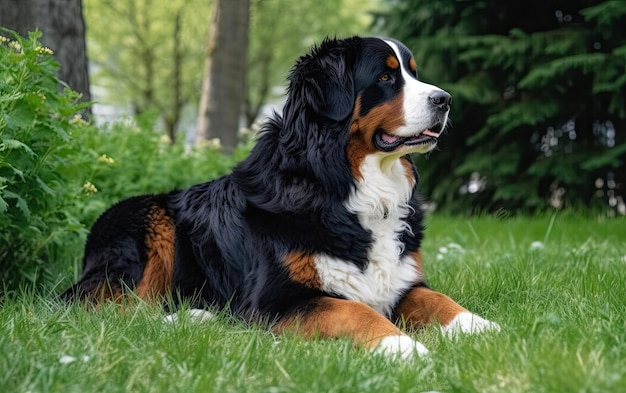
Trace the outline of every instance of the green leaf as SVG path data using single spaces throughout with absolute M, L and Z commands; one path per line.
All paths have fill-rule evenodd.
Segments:
M 7 126 L 12 129 L 26 129 L 30 128 L 33 124 L 34 120 L 34 115 L 27 105 L 22 103 L 17 103 L 13 109 L 8 113 L 7 122 Z
M 13 199 L 17 200 L 15 205 L 22 213 L 26 218 L 30 217 L 31 213 L 27 203 L 26 200 L 19 195 L 11 191 L 5 190 L 3 192 L 4 196 L 8 199 Z
M 9 206 L 7 202 L 2 198 L 2 194 L 0 192 L 0 213 L 4 213 L 3 214 L 8 210 L 8 206 Z
M 581 163 L 581 168 L 588 171 L 596 170 L 596 169 L 604 167 L 610 167 L 617 168 L 624 163 L 624 160 L 620 158 L 621 155 L 626 154 L 626 142 L 624 144 L 608 149 L 602 154 L 594 155 L 589 158 Z
M 50 187 L 38 176 L 36 177 L 36 181 L 40 188 L 47 194 L 51 196 L 55 196 L 57 193 L 54 189 Z
M 619 22 L 620 18 L 626 17 L 626 5 L 621 1 L 604 1 L 596 5 L 583 9 L 579 11 L 587 20 L 596 22 L 599 27 L 610 27 L 615 22 Z
M 580 165 L 579 167 L 580 156 L 576 154 L 570 154 L 566 155 L 563 154 L 536 160 L 528 169 L 527 173 L 537 178 L 548 177 L 554 177 L 567 184 L 582 184 L 586 178 L 581 175 Z
M 605 64 L 607 58 L 606 54 L 600 53 L 587 53 L 561 57 L 546 63 L 541 64 L 535 67 L 518 83 L 518 87 L 525 89 L 530 89 L 545 86 L 550 83 L 556 77 L 572 70 L 580 70 L 584 74 L 590 73 L 595 70 L 599 70 L 599 68 Z
M 26 152 L 33 157 L 36 157 L 36 154 L 29 146 L 18 140 L 12 139 L 3 139 L 0 143 L 0 151 L 7 149 L 10 150 L 22 149 Z
M 593 90 L 594 94 L 601 93 L 609 93 L 622 90 L 626 85 L 626 72 L 624 74 L 615 79 L 602 81 L 595 84 Z
M 501 133 L 507 133 L 516 129 L 522 126 L 533 126 L 539 124 L 557 113 L 560 108 L 559 103 L 555 101 L 535 100 L 529 100 L 511 104 L 503 110 L 488 117 L 486 123 L 493 129 L 497 129 Z

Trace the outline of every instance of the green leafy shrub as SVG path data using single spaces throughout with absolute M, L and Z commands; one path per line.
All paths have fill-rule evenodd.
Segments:
M 180 137 L 175 145 L 171 145 L 169 140 L 163 133 L 155 131 L 156 114 L 152 113 L 127 122 L 122 121 L 98 128 L 93 127 L 80 135 L 80 143 L 90 155 L 91 171 L 86 181 L 86 190 L 90 195 L 87 201 L 79 206 L 76 213 L 86 225 L 91 225 L 98 215 L 114 203 L 131 196 L 152 193 L 161 193 L 188 187 L 194 184 L 211 180 L 230 171 L 233 166 L 249 152 L 249 145 L 244 145 L 235 150 L 234 155 L 225 155 L 213 146 L 189 147 Z
M 22 283 L 39 284 L 53 279 L 54 261 L 69 245 L 66 241 L 80 237 L 82 226 L 77 218 L 68 213 L 67 207 L 75 204 L 82 196 L 80 152 L 73 135 L 81 132 L 85 125 L 78 113 L 89 104 L 79 102 L 79 94 L 73 91 L 57 79 L 55 75 L 59 66 L 52 57 L 52 52 L 38 43 L 39 32 L 30 33 L 28 38 L 23 38 L 8 30 L 3 29 L 0 44 L 0 275 L 3 285 L 0 291 L 12 290 Z
M 100 127 L 84 122 L 78 113 L 89 104 L 80 103 L 78 94 L 70 89 L 55 76 L 59 66 L 51 56 L 51 51 L 38 43 L 39 32 L 31 33 L 26 39 L 8 30 L 3 30 L 5 37 L 0 44 L 0 282 L 0 296 L 23 285 L 39 287 L 54 284 L 65 286 L 68 282 L 59 284 L 61 279 L 73 280 L 79 272 L 84 243 L 88 229 L 100 214 L 115 202 L 133 195 L 164 192 L 210 180 L 229 171 L 250 149 L 246 144 L 227 157 L 214 147 L 188 147 L 182 142 L 172 145 L 154 127 L 157 115 L 153 113 L 134 119 Z

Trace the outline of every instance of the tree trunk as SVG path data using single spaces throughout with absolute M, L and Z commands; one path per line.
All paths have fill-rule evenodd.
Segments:
M 246 78 L 249 18 L 249 0 L 215 0 L 211 20 L 211 26 L 205 66 L 197 126 L 197 142 L 214 138 L 219 138 L 223 148 L 227 151 L 232 151 L 238 142 L 239 121 L 244 100 Z
M 166 132 L 172 144 L 176 143 L 176 127 L 179 121 L 181 112 L 183 106 L 182 91 L 182 77 L 183 55 L 180 45 L 174 45 L 172 54 L 173 60 L 173 78 L 172 94 L 173 94 L 170 114 L 165 115 L 165 122 Z M 179 8 L 175 15 L 173 38 L 174 43 L 180 42 L 181 30 L 182 8 Z
M 83 17 L 81 0 L 0 0 L 0 26 L 14 30 L 25 36 L 29 31 L 40 30 L 43 34 L 40 40 L 43 45 L 50 48 L 54 53 L 54 58 L 60 63 L 61 67 L 58 77 L 76 91 L 82 94 L 82 100 L 86 101 L 90 100 L 88 68 L 85 39 L 85 25 Z

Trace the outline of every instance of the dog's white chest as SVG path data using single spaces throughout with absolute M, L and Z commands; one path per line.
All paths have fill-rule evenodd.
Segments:
M 368 305 L 388 316 L 401 295 L 421 277 L 411 256 L 401 256 L 404 246 L 400 239 L 403 232 L 411 231 L 403 219 L 411 212 L 408 203 L 413 185 L 406 176 L 404 168 L 397 159 L 384 173 L 375 155 L 365 159 L 361 168 L 363 178 L 345 206 L 357 215 L 362 226 L 372 232 L 372 242 L 368 255 L 369 264 L 363 272 L 352 263 L 325 255 L 319 255 L 316 259 L 316 269 L 323 285 L 322 289 Z

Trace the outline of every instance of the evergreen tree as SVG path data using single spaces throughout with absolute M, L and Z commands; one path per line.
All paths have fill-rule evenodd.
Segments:
M 387 34 L 404 41 L 414 52 L 422 79 L 447 89 L 453 96 L 452 125 L 440 143 L 440 149 L 419 165 L 424 192 L 437 202 L 453 210 L 472 211 L 511 209 L 535 210 L 550 206 L 598 204 L 624 214 L 626 175 L 626 41 L 626 1 L 568 0 L 547 2 L 543 0 L 506 1 L 408 0 L 392 3 L 392 11 L 378 17 Z

